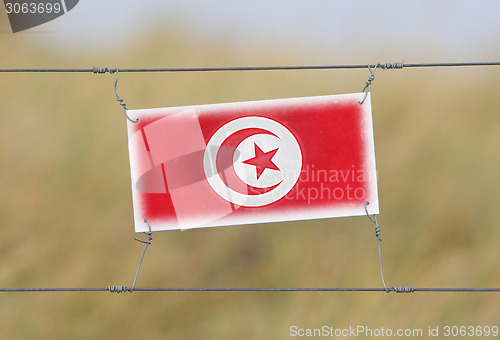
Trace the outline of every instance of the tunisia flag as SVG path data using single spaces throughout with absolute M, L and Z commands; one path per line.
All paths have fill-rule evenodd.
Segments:
M 370 201 L 370 213 L 378 214 L 378 200 L 370 96 L 359 106 L 364 94 L 341 95 L 286 99 L 127 111 L 130 117 L 141 120 L 137 123 L 128 122 L 129 149 L 133 199 L 136 232 L 147 231 L 146 217 L 154 230 L 167 230 L 349 216 L 364 215 L 364 202 Z

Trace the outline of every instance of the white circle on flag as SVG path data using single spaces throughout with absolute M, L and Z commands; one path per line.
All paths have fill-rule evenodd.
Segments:
M 236 119 L 225 124 L 214 133 L 207 144 L 204 155 L 203 164 L 206 177 L 210 185 L 219 196 L 228 201 L 239 206 L 256 207 L 268 205 L 282 199 L 293 187 L 299 178 L 302 166 L 302 153 L 299 145 L 293 134 L 283 125 L 271 119 L 263 117 L 250 116 Z M 232 164 L 228 169 L 217 169 L 217 158 L 222 145 L 233 137 Z M 234 181 L 240 181 L 249 189 L 246 193 L 231 186 Z M 236 175 L 231 179 L 227 179 L 225 172 Z M 239 135 L 244 137 L 240 140 L 236 139 Z

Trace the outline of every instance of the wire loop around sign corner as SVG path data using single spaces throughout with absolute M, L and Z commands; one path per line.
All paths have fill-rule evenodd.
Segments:
M 151 244 L 152 238 L 152 233 L 151 225 L 148 219 L 147 218 L 143 220 L 145 221 L 143 222 L 147 223 L 149 231 L 147 232 L 142 232 L 147 236 L 147 240 L 145 241 L 137 238 L 133 238 L 137 241 L 145 244 L 145 248 L 144 249 L 139 263 L 137 268 L 132 287 L 127 291 L 131 292 L 131 294 L 134 290 L 139 272 L 140 269 L 143 261 L 144 257 L 149 245 Z
M 378 66 L 382 65 L 380 64 L 376 64 L 373 69 L 368 65 L 368 68 L 371 74 L 370 75 L 362 91 L 363 94 L 364 92 L 364 96 L 362 100 L 358 102 L 358 105 L 362 105 L 365 101 L 367 97 L 368 93 L 369 87 L 372 83 L 372 82 L 375 78 L 375 72 Z
M 392 286 L 391 288 L 387 288 L 384 278 L 383 271 L 382 261 L 381 248 L 380 244 L 382 240 L 380 236 L 381 232 L 380 225 L 375 214 L 374 213 L 371 217 L 368 211 L 367 206 L 370 204 L 368 200 L 364 204 L 364 209 L 368 218 L 369 218 L 371 222 L 375 224 L 375 235 L 377 238 L 379 261 L 380 275 L 383 286 L 386 293 L 394 292 L 399 293 L 414 293 L 416 288 L 414 287 L 398 287 Z
M 115 293 L 129 292 L 131 293 L 134 291 L 139 272 L 146 252 L 152 240 L 152 233 L 151 224 L 150 224 L 148 219 L 147 218 L 143 220 L 148 226 L 149 231 L 143 233 L 148 236 L 147 240 L 142 240 L 137 238 L 133 238 L 137 241 L 145 244 L 145 246 L 136 271 L 133 283 L 131 289 L 126 286 L 110 286 L 106 289 L 110 292 Z
M 124 104 L 124 101 L 119 95 L 117 91 L 117 85 L 119 78 L 119 71 L 117 67 L 113 72 L 110 71 L 110 73 L 112 73 L 116 72 L 116 74 L 115 87 L 114 85 L 115 91 L 116 99 L 123 108 L 124 112 L 124 114 L 128 120 L 132 122 L 133 123 L 138 123 L 139 121 L 139 119 L 134 120 L 129 117 L 127 113 L 128 108 L 127 107 L 125 102 Z
M 92 70 L 94 74 L 103 74 L 108 73 L 112 74 L 116 73 L 116 78 L 114 87 L 115 93 L 115 97 L 116 99 L 123 108 L 125 117 L 130 121 L 133 123 L 138 123 L 139 119 L 134 120 L 128 116 L 127 111 L 128 109 L 125 102 L 124 101 L 119 95 L 117 91 L 117 86 L 119 78 L 119 69 L 117 68 L 101 67 L 93 67 Z
M 404 66 L 404 59 L 402 62 L 388 63 L 378 63 L 373 66 L 373 68 L 369 65 L 367 65 L 368 68 L 371 74 L 366 82 L 364 87 L 362 91 L 363 94 L 364 92 L 364 96 L 362 100 L 358 102 L 358 105 L 362 105 L 365 101 L 367 97 L 369 90 L 369 86 L 371 86 L 373 81 L 375 78 L 375 72 L 377 68 L 388 69 L 402 69 Z
M 375 235 L 377 238 L 378 249 L 379 259 L 380 275 L 384 290 L 388 293 L 391 291 L 387 288 L 385 282 L 383 273 L 382 260 L 381 249 L 380 244 L 382 241 L 380 234 L 381 234 L 380 225 L 378 222 L 375 214 L 374 213 L 372 218 L 369 213 L 367 207 L 370 203 L 367 200 L 364 204 L 364 209 L 367 215 L 371 222 L 375 224 Z

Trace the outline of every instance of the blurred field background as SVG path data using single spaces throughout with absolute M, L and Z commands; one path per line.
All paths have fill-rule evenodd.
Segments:
M 134 239 L 125 117 L 114 98 L 114 75 L 74 74 L 4 74 L 0 74 L 0 228 L 0 287 L 106 287 L 110 285 L 131 285 L 143 246 Z M 379 187 L 385 280 L 388 286 L 446 287 L 500 287 L 498 209 L 500 205 L 499 158 L 500 134 L 499 67 L 469 68 L 378 70 L 371 90 Z M 499 293 L 417 293 L 404 295 L 377 293 L 155 293 L 111 294 L 103 293 L 0 293 L 0 339 L 287 339 L 290 325 L 311 329 L 325 325 L 341 328 L 360 325 L 376 328 L 423 328 L 448 325 L 500 325 Z M 366 217 L 348 218 L 154 233 L 137 282 L 137 287 L 380 287 L 377 247 L 372 224 Z M 306 51 L 295 45 L 286 49 L 270 46 L 249 56 L 223 39 L 197 42 L 183 25 L 171 23 L 154 25 L 147 37 L 97 53 L 93 50 L 61 53 L 48 46 L 35 43 L 41 34 L 24 35 L 0 34 L 0 67 L 156 67 L 315 64 L 400 61 L 399 56 L 381 49 L 349 60 L 328 59 L 319 49 Z M 131 109 L 360 92 L 369 74 L 368 70 L 294 71 L 152 74 L 120 74 L 119 93 Z M 0 26 L 7 32 L 9 28 L 5 17 L 0 15 Z M 425 51 L 411 58 L 426 58 Z M 166 39 L 162 32 L 176 31 Z M 488 54 L 483 60 L 499 60 Z M 434 61 L 427 58 L 405 62 Z

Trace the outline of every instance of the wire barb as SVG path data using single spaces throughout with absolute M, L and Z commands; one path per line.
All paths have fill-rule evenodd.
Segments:
M 107 67 L 93 67 L 92 70 L 93 73 L 96 74 L 103 74 L 108 73 L 113 74 L 118 69 L 111 69 Z
M 109 292 L 116 293 L 120 294 L 119 293 L 131 291 L 125 286 L 109 286 L 108 289 Z
M 401 69 L 405 66 L 404 64 L 404 60 L 401 62 L 389 63 L 379 64 L 379 67 L 383 69 Z
M 392 290 L 397 293 L 414 293 L 416 289 L 413 285 L 413 287 L 392 287 Z

